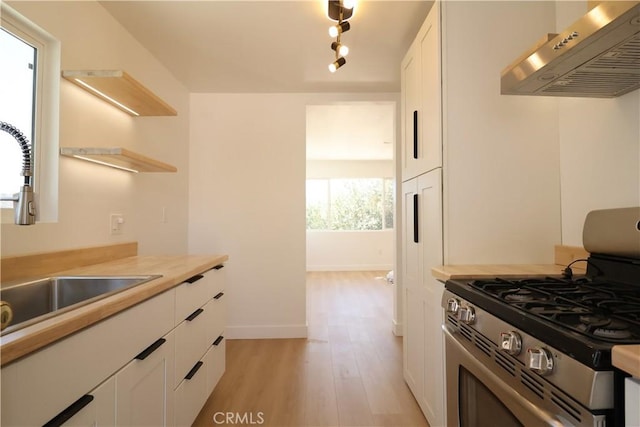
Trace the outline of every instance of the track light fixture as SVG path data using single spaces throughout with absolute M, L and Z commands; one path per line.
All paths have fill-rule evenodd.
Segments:
M 339 57 L 337 60 L 329 65 L 329 71 L 333 73 L 339 68 L 346 63 L 346 59 L 343 57 Z
M 347 46 L 334 41 L 331 45 L 332 50 L 333 50 L 340 56 L 347 56 L 349 52 L 349 48 Z
M 329 28 L 329 35 L 332 37 L 337 37 L 350 29 L 350 24 L 348 21 L 344 21 Z
M 349 48 L 341 43 L 341 35 L 350 30 L 351 25 L 348 20 L 354 15 L 355 0 L 328 0 L 327 16 L 332 20 L 337 21 L 337 23 L 329 28 L 329 35 L 337 39 L 331 43 L 331 49 L 335 51 L 335 61 L 329 65 L 330 72 L 334 72 L 346 63 L 345 57 L 349 52 Z

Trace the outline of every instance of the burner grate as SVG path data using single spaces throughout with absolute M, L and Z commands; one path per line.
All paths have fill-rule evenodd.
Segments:
M 640 288 L 634 285 L 593 280 L 588 278 L 568 279 L 546 277 L 519 280 L 493 279 L 474 280 L 469 284 L 474 288 L 500 301 L 532 315 L 539 317 L 593 339 L 613 343 L 633 343 L 640 342 Z

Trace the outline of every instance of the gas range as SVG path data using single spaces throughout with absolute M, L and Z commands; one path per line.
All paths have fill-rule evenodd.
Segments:
M 506 390 L 497 384 L 505 384 L 510 391 L 499 399 L 507 407 L 522 408 L 522 403 L 517 403 L 520 395 L 533 410 L 527 415 L 517 415 L 518 409 L 511 410 L 521 422 L 506 425 L 519 425 L 540 422 L 536 414 L 548 414 L 544 425 L 597 426 L 624 425 L 623 373 L 612 366 L 611 352 L 614 345 L 640 344 L 640 207 L 614 210 L 594 211 L 587 216 L 583 237 L 585 249 L 591 253 L 588 259 L 580 260 L 587 264 L 586 274 L 575 278 L 570 270 L 556 277 L 490 278 L 471 278 L 446 281 L 442 304 L 445 311 L 444 325 L 447 359 L 460 368 L 457 374 L 454 368 L 447 368 L 447 386 L 459 391 L 458 397 L 454 392 L 448 398 L 457 400 L 462 412 L 479 413 L 478 408 L 461 402 L 465 393 L 475 393 L 473 387 L 463 387 L 462 376 L 469 377 L 465 372 L 473 372 L 472 378 L 484 383 L 496 397 Z M 455 408 L 447 408 L 448 416 L 457 417 Z
M 488 312 L 550 345 L 595 370 L 611 369 L 611 346 L 622 344 L 640 344 L 640 280 L 635 284 L 585 276 L 575 278 L 549 277 L 505 279 L 501 278 L 466 280 L 451 280 L 446 283 L 447 289 Z M 594 266 L 619 262 L 593 255 L 589 262 Z

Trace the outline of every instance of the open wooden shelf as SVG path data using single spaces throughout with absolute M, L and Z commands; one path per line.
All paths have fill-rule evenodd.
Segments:
M 177 168 L 171 165 L 145 156 L 123 148 L 117 147 L 111 148 L 63 147 L 59 149 L 61 155 L 72 157 L 132 172 L 161 172 L 168 173 L 177 172 Z
M 121 70 L 64 70 L 61 75 L 66 79 L 92 94 L 133 116 L 177 116 L 177 111 L 125 72 Z

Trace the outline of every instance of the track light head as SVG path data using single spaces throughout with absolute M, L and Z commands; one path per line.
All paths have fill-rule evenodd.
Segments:
M 332 37 L 336 37 L 341 34 L 348 31 L 350 29 L 350 25 L 348 21 L 344 21 L 329 28 L 329 35 Z
M 333 73 L 339 68 L 345 64 L 346 62 L 345 58 L 341 57 L 336 60 L 336 61 L 329 65 L 329 71 Z
M 331 43 L 331 49 L 335 51 L 336 51 L 337 55 L 342 57 L 347 56 L 349 52 L 349 48 L 347 46 L 340 43 L 336 41 L 335 41 Z
M 327 16 L 331 19 L 335 21 L 342 21 L 350 19 L 353 15 L 355 3 L 355 0 L 328 0 Z
M 343 9 L 347 9 L 350 10 L 354 9 L 354 8 L 356 4 L 356 0 L 342 0 L 342 5 Z

